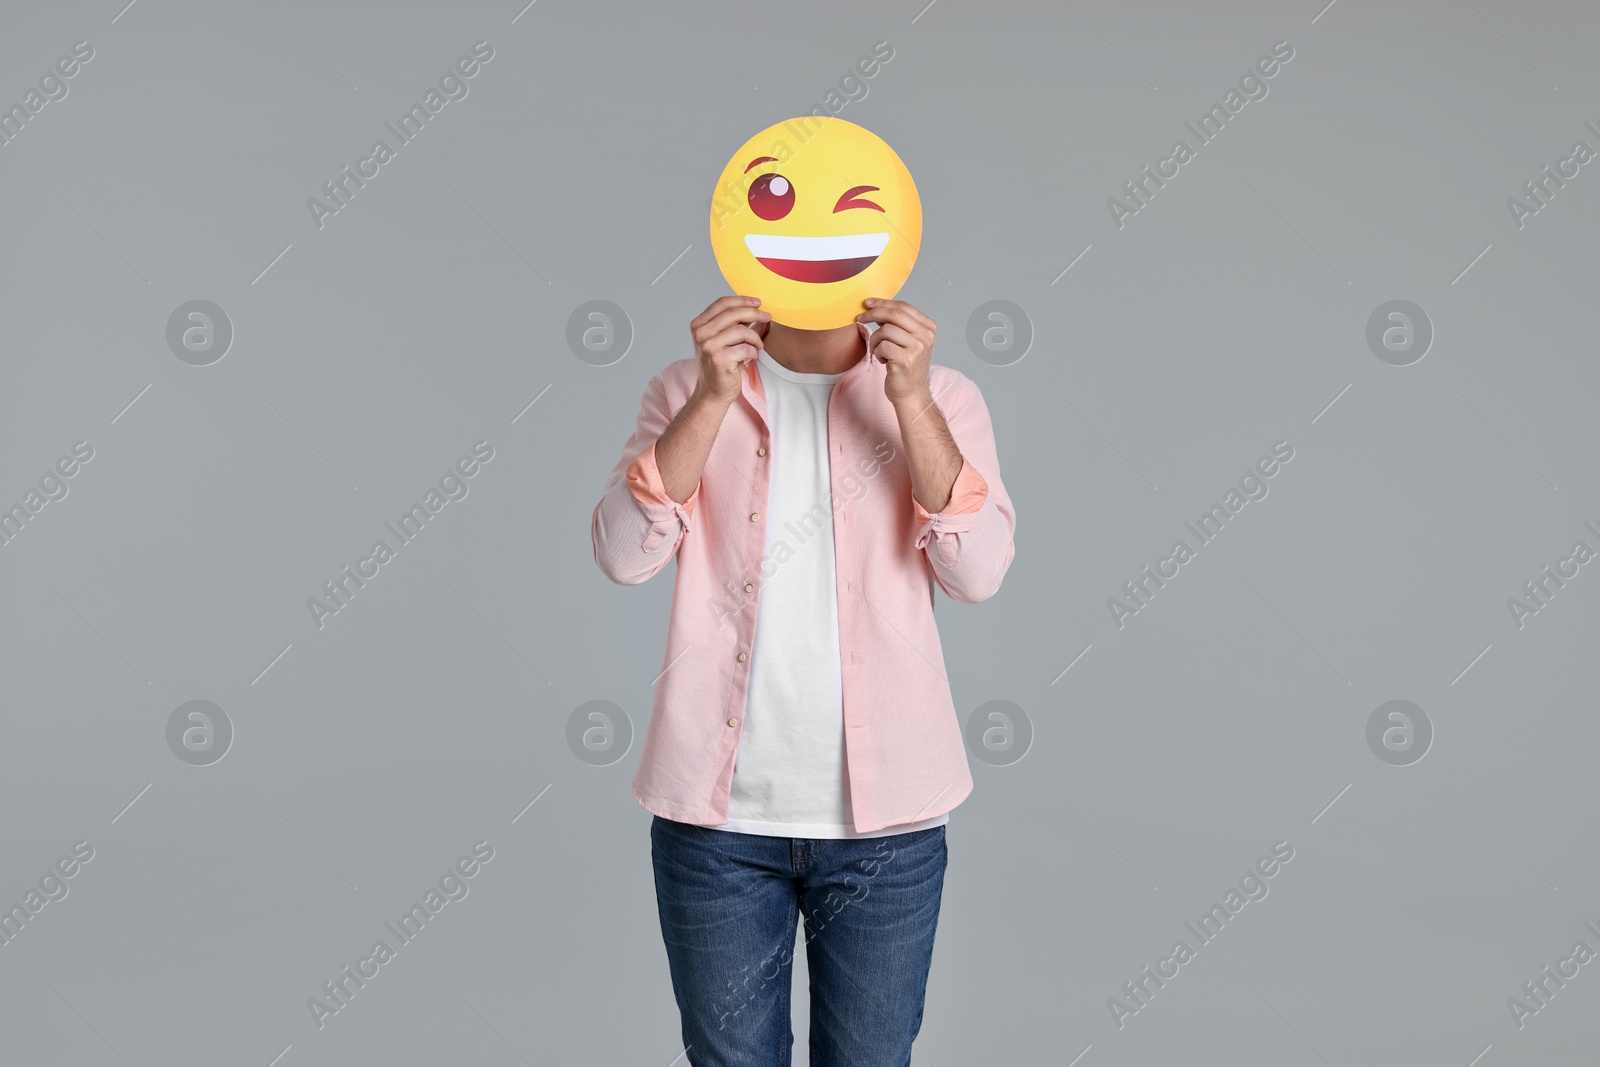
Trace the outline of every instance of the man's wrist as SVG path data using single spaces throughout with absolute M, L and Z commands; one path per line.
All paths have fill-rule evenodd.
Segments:
M 914 412 L 920 409 L 933 401 L 931 384 L 926 382 L 906 396 L 891 398 L 891 402 L 897 409 L 908 407 Z
M 719 396 L 704 388 L 703 384 L 698 382 L 684 406 L 696 410 L 707 408 L 711 410 L 725 412 L 733 403 L 737 396 L 732 395 L 725 397 Z
M 916 418 L 935 402 L 930 388 L 924 388 L 906 397 L 891 398 L 891 403 L 899 417 L 903 419 L 907 417 Z

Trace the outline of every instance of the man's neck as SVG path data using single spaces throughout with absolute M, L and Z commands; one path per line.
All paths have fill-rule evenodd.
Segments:
M 769 323 L 764 345 L 768 354 L 782 366 L 797 373 L 816 373 L 827 374 L 842 373 L 856 364 L 866 353 L 866 346 L 859 326 L 853 323 L 847 326 L 829 330 L 802 330 L 784 326 L 774 321 Z

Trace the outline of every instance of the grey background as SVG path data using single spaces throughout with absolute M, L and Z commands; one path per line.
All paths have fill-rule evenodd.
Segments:
M 96 855 L 0 954 L 0 1060 L 7 1064 L 683 1063 L 656 913 L 645 814 L 628 791 L 663 646 L 671 578 L 618 588 L 593 566 L 587 524 L 652 373 L 690 352 L 686 322 L 725 289 L 706 242 L 706 198 L 727 155 L 756 129 L 811 109 L 879 39 L 895 56 L 839 114 L 884 136 L 911 168 L 925 205 L 924 254 L 902 294 L 942 324 L 936 356 L 982 386 L 1019 521 L 1012 572 L 991 601 L 937 606 L 959 714 L 1008 699 L 1031 719 L 1032 749 L 1009 767 L 972 760 L 977 789 L 959 809 L 917 1064 L 1578 1064 L 1596 1058 L 1600 964 L 1591 963 L 1520 1030 L 1505 1002 L 1600 922 L 1594 698 L 1600 578 L 1589 565 L 1520 630 L 1505 602 L 1600 521 L 1593 283 L 1600 207 L 1591 163 L 1519 230 L 1505 202 L 1600 122 L 1594 6 L 1500 0 L 1189 4 L 712 4 L 186 2 L 8 4 L 0 14 L 0 101 L 9 108 L 79 39 L 96 55 L 0 154 L 0 501 L 9 506 L 80 439 L 95 456 L 0 554 L 5 623 L 0 802 L 0 902 L 9 908 L 79 839 Z M 319 631 L 305 604 L 479 439 L 496 449 L 469 489 Z M 479 839 L 496 849 L 469 889 L 319 1031 L 305 1005 Z M 1296 457 L 1147 607 L 1118 630 L 1105 604 L 1279 439 Z M 469 87 L 320 231 L 304 204 L 481 39 L 496 51 Z M 1105 205 L 1281 39 L 1296 52 L 1255 101 L 1120 230 Z M 1280 839 L 1296 857 L 1121 1030 L 1106 1005 Z M 591 298 L 623 306 L 636 334 L 625 359 L 595 368 L 567 349 L 566 318 Z M 1367 349 L 1366 318 L 1392 298 L 1420 304 L 1436 331 L 1425 359 L 1396 368 Z M 1027 357 L 996 368 L 966 347 L 967 317 L 990 298 L 1016 302 L 1036 331 Z M 1391 767 L 1366 746 L 1368 716 L 1392 698 L 1416 702 L 1436 730 L 1426 759 Z M 197 368 L 167 349 L 167 317 L 194 298 L 222 306 L 235 332 L 225 359 Z M 223 707 L 235 733 L 224 760 L 193 767 L 167 747 L 168 716 L 195 698 Z M 568 716 L 601 698 L 627 712 L 635 742 L 619 762 L 595 768 L 568 749 Z M 796 987 L 796 1054 L 805 1062 L 804 979 Z

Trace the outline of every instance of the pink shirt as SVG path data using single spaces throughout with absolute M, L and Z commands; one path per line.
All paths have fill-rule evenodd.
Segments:
M 1014 555 L 1015 513 L 1000 476 L 991 420 L 978 386 L 956 369 L 931 365 L 930 388 L 964 460 L 944 511 L 931 515 L 914 496 L 897 416 L 883 390 L 884 366 L 864 356 L 835 383 L 827 411 L 844 713 L 846 765 L 856 830 L 860 833 L 931 818 L 954 809 L 973 789 L 962 733 L 954 708 L 933 608 L 935 583 L 956 601 L 979 602 L 996 593 Z M 755 361 L 744 364 L 740 396 L 728 409 L 698 485 L 681 505 L 666 495 L 655 460 L 655 442 L 692 393 L 698 378 L 697 359 L 672 361 L 648 383 L 636 423 L 591 520 L 594 556 L 602 571 L 617 584 L 641 584 L 677 558 L 676 581 L 664 656 L 633 791 L 642 807 L 664 818 L 702 826 L 724 823 L 744 713 L 752 642 L 762 581 L 782 559 L 764 559 L 769 440 L 764 397 Z

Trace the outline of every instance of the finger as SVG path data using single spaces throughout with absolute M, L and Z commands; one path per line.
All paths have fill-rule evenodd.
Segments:
M 733 318 L 740 314 L 752 315 L 757 314 L 757 308 L 753 302 L 755 298 L 730 298 L 726 296 L 710 306 L 690 323 L 690 331 L 702 331 L 722 319 L 733 323 Z
M 717 298 L 706 310 L 706 314 L 712 315 L 729 308 L 743 306 L 758 306 L 761 302 L 759 297 L 741 294 L 730 294 Z
M 697 341 L 715 337 L 732 326 L 743 323 L 754 323 L 771 321 L 771 314 L 748 304 L 727 308 L 692 331 Z
M 909 362 L 915 352 L 923 348 L 915 339 L 907 336 L 897 326 L 894 333 L 885 333 L 886 327 L 882 327 L 873 335 L 872 352 L 877 355 L 880 346 L 892 354 L 894 359 L 899 362 Z
M 722 296 L 711 303 L 703 312 L 691 321 L 691 330 L 696 329 L 729 308 L 741 306 L 757 306 L 760 302 L 759 298 L 739 295 Z
M 771 313 L 752 306 L 739 306 L 724 310 L 702 327 L 702 333 L 711 336 L 737 323 L 751 324 L 770 321 Z
M 882 305 L 893 307 L 907 313 L 915 320 L 921 323 L 923 327 L 931 331 L 936 331 L 937 327 L 933 320 L 909 302 L 903 301 L 878 298 L 867 298 L 863 303 L 869 308 Z
M 872 352 L 875 357 L 886 364 L 892 363 L 903 366 L 910 362 L 909 353 L 905 347 L 887 339 L 884 339 L 873 346 Z
M 758 352 L 763 346 L 763 339 L 753 328 L 743 325 L 734 325 L 716 336 L 705 346 L 714 353 L 720 353 L 742 345 L 749 345 Z
M 856 318 L 858 322 L 894 323 L 912 332 L 926 332 L 926 327 L 901 305 L 891 304 L 875 304 Z
M 724 296 L 716 299 L 691 321 L 691 330 L 696 329 L 730 305 L 733 298 Z
M 906 350 L 910 349 L 917 343 L 919 339 L 900 325 L 893 323 L 887 323 L 879 326 L 873 335 L 874 343 L 892 343 Z

